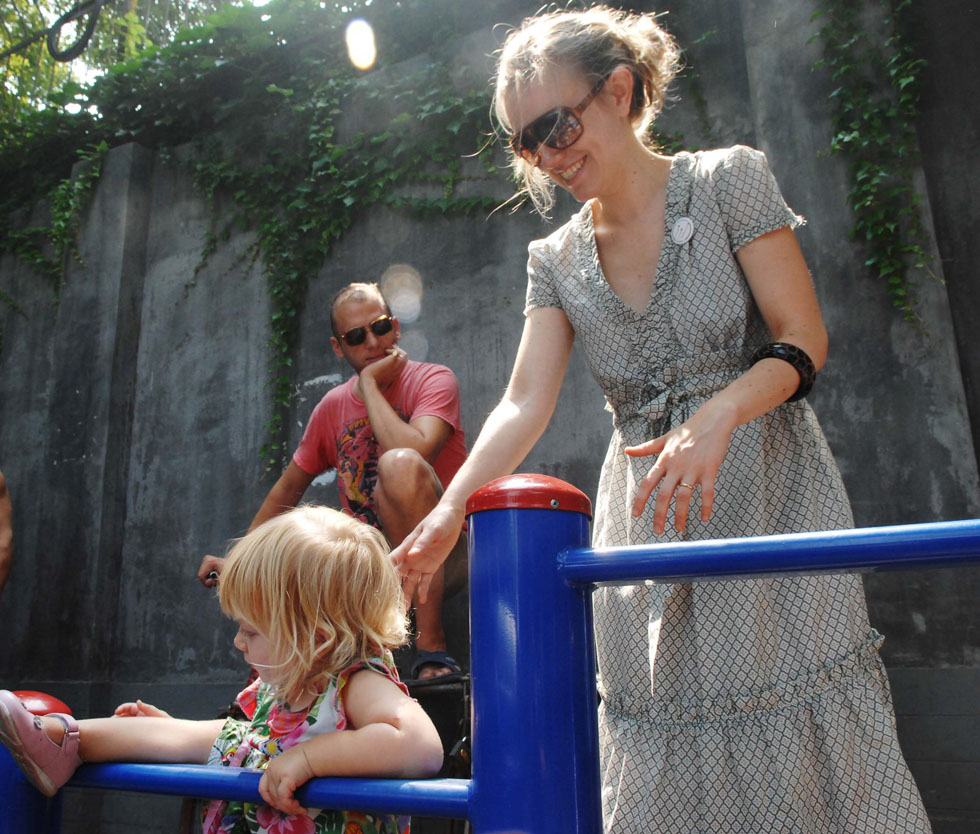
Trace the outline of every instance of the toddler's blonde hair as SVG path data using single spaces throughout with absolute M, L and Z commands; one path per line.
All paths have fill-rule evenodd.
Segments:
M 664 105 L 668 86 L 680 68 L 680 50 L 676 42 L 657 22 L 654 13 L 635 13 L 599 5 L 580 11 L 559 11 L 527 18 L 507 36 L 498 58 L 493 110 L 498 123 L 510 133 L 516 128 L 508 122 L 504 101 L 529 82 L 541 79 L 550 70 L 567 69 L 581 73 L 591 87 L 619 66 L 626 66 L 633 74 L 634 84 L 630 118 L 635 132 L 644 143 L 649 143 L 649 127 Z M 521 193 L 527 194 L 543 217 L 547 215 L 554 203 L 554 185 L 541 171 L 517 155 L 512 155 L 512 168 Z
M 297 701 L 306 691 L 322 691 L 329 678 L 354 663 L 401 645 L 407 640 L 407 625 L 398 575 L 388 555 L 388 546 L 381 532 L 334 509 L 303 505 L 267 521 L 233 545 L 221 574 L 219 585 L 220 608 L 229 616 L 246 620 L 264 634 L 281 663 L 272 676 L 277 696 L 287 703 Z

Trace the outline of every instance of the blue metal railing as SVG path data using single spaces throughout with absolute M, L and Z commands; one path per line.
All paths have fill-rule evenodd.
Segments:
M 626 584 L 644 579 L 676 582 L 758 577 L 776 574 L 803 574 L 840 573 L 950 566 L 978 561 L 978 540 L 980 520 L 960 521 L 705 541 L 611 548 L 577 548 L 564 551 L 558 556 L 559 572 L 570 582 L 580 584 Z
M 601 830 L 594 652 L 590 596 L 595 583 L 627 584 L 647 579 L 697 581 L 791 573 L 845 572 L 980 563 L 980 520 L 611 549 L 588 549 L 589 501 L 570 485 L 543 476 L 514 476 L 491 483 L 470 500 L 473 777 L 469 779 L 400 780 L 323 778 L 312 780 L 297 793 L 303 805 L 470 819 L 477 834 L 592 834 Z M 84 765 L 68 786 L 258 801 L 258 772 L 187 765 L 120 764 Z M 0 749 L 0 834 L 59 832 L 58 800 L 46 801 L 28 785 L 5 752 Z

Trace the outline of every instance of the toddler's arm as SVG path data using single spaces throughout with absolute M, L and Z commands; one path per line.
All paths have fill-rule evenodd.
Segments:
M 344 691 L 344 703 L 350 729 L 321 735 L 293 747 L 271 761 L 260 782 L 259 792 L 268 804 L 286 813 L 296 814 L 305 812 L 292 794 L 313 776 L 351 776 L 407 778 L 432 776 L 441 768 L 443 757 L 442 745 L 434 725 L 418 703 L 404 694 L 392 681 L 373 671 L 363 669 L 351 677 Z

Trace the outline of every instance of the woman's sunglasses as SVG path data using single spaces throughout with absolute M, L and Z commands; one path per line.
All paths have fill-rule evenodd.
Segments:
M 391 332 L 394 326 L 394 322 L 390 315 L 385 314 L 372 321 L 367 325 L 353 328 L 339 336 L 339 340 L 350 346 L 358 346 L 366 341 L 368 329 L 377 337 L 381 337 Z
M 540 161 L 539 148 L 541 144 L 556 150 L 566 149 L 575 143 L 581 136 L 584 130 L 581 120 L 582 114 L 601 90 L 608 76 L 600 78 L 587 95 L 574 107 L 558 107 L 542 115 L 510 137 L 509 144 L 512 151 L 530 164 L 537 166 Z

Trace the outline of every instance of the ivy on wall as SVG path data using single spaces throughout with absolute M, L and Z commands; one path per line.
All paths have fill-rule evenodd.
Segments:
M 0 239 L 0 253 L 12 254 L 29 265 L 50 283 L 56 297 L 60 294 L 64 278 L 65 264 L 70 256 L 81 261 L 77 243 L 78 231 L 82 213 L 101 174 L 102 158 L 109 147 L 103 141 L 94 146 L 77 152 L 81 164 L 75 176 L 70 176 L 53 187 L 49 195 L 49 221 L 47 225 L 17 229 L 8 221 Z M 26 313 L 10 294 L 0 290 L 0 304 L 25 317 Z M 4 332 L 0 322 L 0 351 L 2 351 Z
M 308 284 L 331 249 L 361 213 L 381 204 L 418 215 L 488 213 L 497 201 L 488 195 L 459 196 L 456 188 L 463 180 L 461 156 L 482 146 L 484 158 L 491 154 L 486 142 L 486 95 L 473 85 L 462 94 L 446 82 L 447 67 L 434 62 L 383 87 L 367 79 L 335 76 L 311 82 L 308 77 L 292 79 L 289 88 L 270 84 L 266 90 L 280 136 L 273 148 L 284 142 L 291 152 L 241 146 L 211 137 L 203 141 L 192 165 L 195 182 L 207 196 L 231 195 L 233 203 L 230 224 L 256 231 L 256 253 L 262 256 L 271 301 L 272 395 L 276 408 L 269 427 L 269 440 L 263 452 L 270 467 L 278 465 L 286 451 L 285 423 L 293 389 L 292 367 L 297 343 L 299 319 Z M 336 120 L 345 111 L 344 102 L 356 101 L 358 109 L 368 113 L 394 111 L 381 128 L 358 131 L 341 141 Z M 211 229 L 206 252 L 213 251 L 218 238 L 228 230 Z M 493 168 L 488 159 L 483 173 L 489 176 Z
M 458 32 L 474 29 L 473 10 L 451 0 L 395 0 L 341 4 L 296 0 L 279 0 L 259 9 L 231 8 L 211 17 L 206 25 L 181 33 L 170 47 L 150 50 L 112 69 L 89 90 L 70 84 L 59 95 L 60 110 L 33 115 L 21 136 L 0 139 L 0 174 L 9 171 L 12 188 L 0 201 L 0 212 L 10 213 L 44 195 L 52 213 L 48 224 L 17 233 L 9 221 L 0 235 L 0 251 L 14 254 L 59 287 L 67 245 L 74 241 L 83 202 L 98 176 L 97 161 L 109 146 L 135 141 L 158 149 L 190 144 L 196 148 L 189 166 L 195 182 L 209 200 L 231 197 L 230 219 L 221 228 L 215 211 L 202 256 L 201 267 L 233 225 L 256 232 L 253 255 L 263 263 L 270 300 L 270 384 L 273 407 L 263 457 L 272 469 L 283 461 L 300 314 L 308 285 L 333 247 L 361 213 L 381 204 L 417 214 L 459 214 L 490 211 L 497 202 L 476 184 L 461 195 L 464 156 L 476 153 L 483 163 L 467 167 L 471 178 L 494 175 L 488 132 L 486 80 L 444 50 Z M 345 24 L 358 13 L 372 22 L 383 60 L 377 73 L 363 74 L 351 68 L 343 41 Z M 68 174 L 81 146 L 89 163 L 73 179 Z M 412 57 L 409 72 L 386 73 L 386 68 Z M 41 152 L 49 162 L 44 168 L 22 165 Z M 350 122 L 366 115 L 361 130 Z M 0 303 L 15 304 L 6 294 Z
M 915 300 L 908 278 L 910 268 L 926 268 L 925 234 L 921 223 L 921 201 L 912 180 L 918 152 L 915 124 L 918 115 L 919 77 L 925 62 L 916 56 L 906 34 L 911 0 L 876 0 L 869 6 L 849 0 L 816 0 L 824 58 L 817 65 L 828 69 L 835 88 L 831 94 L 834 128 L 831 150 L 848 158 L 850 181 L 849 201 L 854 215 L 853 237 L 866 248 L 865 265 L 883 282 L 892 301 L 908 321 L 916 322 Z M 886 33 L 882 38 L 881 23 Z

